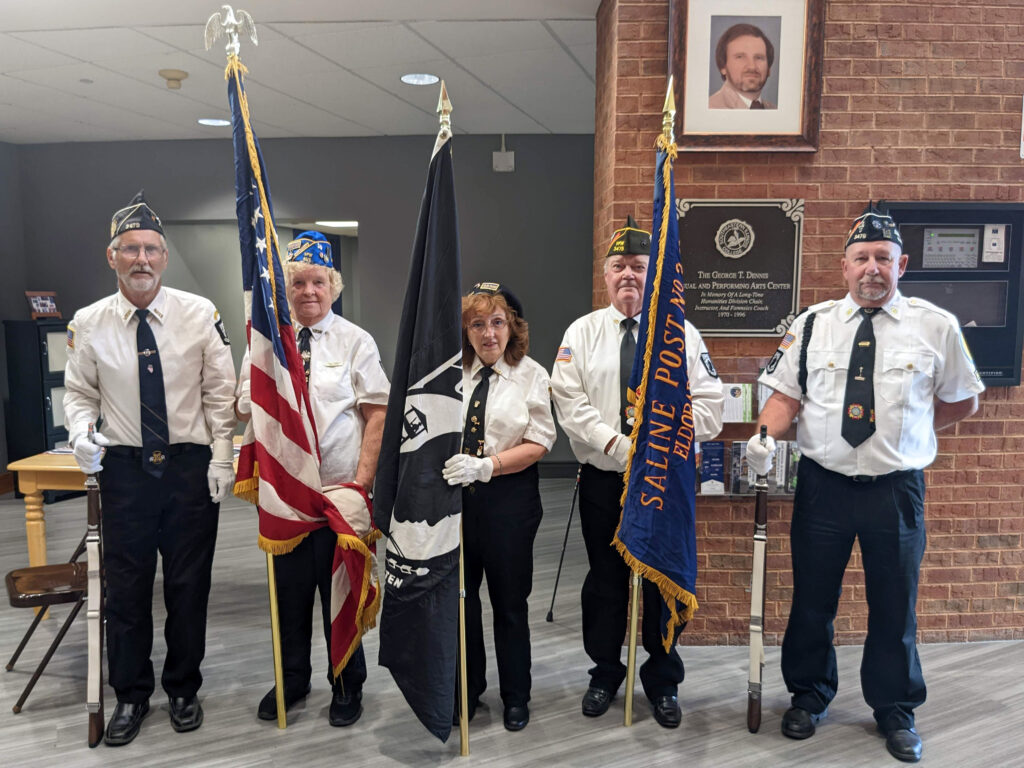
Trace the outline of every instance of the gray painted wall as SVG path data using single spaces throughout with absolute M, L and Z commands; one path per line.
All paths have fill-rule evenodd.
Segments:
M 231 141 L 211 141 L 25 145 L 16 148 L 24 247 L 0 257 L 0 270 L 27 256 L 24 280 L 39 290 L 57 290 L 65 315 L 115 290 L 114 278 L 104 260 L 111 214 L 143 186 L 150 202 L 168 226 L 173 253 L 166 284 L 205 294 L 218 303 L 238 352 L 242 346 L 240 285 L 237 239 L 225 238 L 197 225 L 231 225 L 235 219 Z M 522 299 L 531 328 L 531 355 L 550 369 L 564 327 L 591 308 L 593 165 L 593 136 L 508 136 L 507 143 L 516 153 L 516 173 L 498 175 L 491 170 L 491 153 L 500 147 L 499 137 L 457 136 L 453 145 L 465 289 L 481 279 L 505 282 Z M 434 137 L 270 140 L 262 143 L 277 220 L 282 223 L 320 219 L 358 219 L 359 237 L 343 262 L 347 317 L 369 331 L 377 341 L 385 367 L 391 369 L 416 220 Z M 548 460 L 573 461 L 564 435 Z
M 17 147 L 0 142 L 0 276 L 0 321 L 10 319 L 25 319 L 29 317 L 24 290 L 48 290 L 40 287 L 29 287 L 26 282 L 27 260 L 24 255 L 21 198 L 18 182 L 19 176 L 18 170 L 19 160 Z M 4 336 L 0 334 L 0 397 L 6 406 L 9 393 Z M 6 426 L 5 409 L 0 407 L 0 475 L 6 470 L 8 455 L 6 441 Z

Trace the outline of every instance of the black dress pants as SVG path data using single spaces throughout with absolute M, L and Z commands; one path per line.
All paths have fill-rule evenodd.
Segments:
M 274 556 L 275 577 L 277 586 L 283 672 L 286 692 L 305 691 L 310 682 L 312 673 L 311 656 L 313 603 L 316 592 L 319 591 L 324 636 L 328 653 L 327 679 L 333 686 L 335 682 L 330 660 L 331 616 L 331 576 L 337 534 L 326 526 L 309 533 L 290 553 Z M 359 644 L 340 674 L 346 692 L 360 691 L 367 675 L 363 646 Z
M 794 705 L 816 714 L 824 711 L 835 695 L 839 684 L 832 628 L 854 539 L 858 539 L 862 555 L 869 619 L 860 672 L 864 696 L 883 731 L 914 727 L 913 710 L 925 701 L 926 691 L 916 645 L 916 604 L 919 569 L 925 547 L 923 472 L 918 470 L 884 476 L 872 482 L 860 482 L 828 470 L 805 457 L 798 464 L 798 478 L 791 529 L 791 544 L 794 581 L 793 601 L 782 649 L 782 672 Z
M 158 552 L 162 560 L 163 594 L 167 615 L 164 630 L 167 651 L 160 684 L 170 697 L 192 697 L 202 685 L 201 663 L 205 654 L 207 609 L 220 506 L 210 500 L 206 474 L 212 453 L 207 445 L 173 446 L 167 469 L 160 479 L 143 472 L 137 450 L 115 446 L 107 450 L 100 476 L 106 597 L 106 631 L 109 680 L 119 702 L 140 703 L 147 701 L 156 687 L 151 656 L 153 641 L 152 601 Z
M 590 567 L 582 588 L 582 614 L 584 649 L 596 665 L 589 670 L 592 686 L 615 693 L 625 678 L 627 668 L 620 660 L 628 624 L 629 580 L 632 572 L 612 543 L 621 515 L 622 474 L 598 469 L 584 463 L 581 473 L 579 492 L 580 519 Z M 642 581 L 643 615 L 641 626 L 642 644 L 650 657 L 640 666 L 640 679 L 646 695 L 653 701 L 663 696 L 675 695 L 685 675 L 684 664 L 677 651 L 674 637 L 669 653 L 665 652 L 661 638 L 663 627 L 661 620 L 662 599 L 656 585 L 646 579 Z
M 531 652 L 527 601 L 532 589 L 533 567 L 533 546 L 542 515 L 537 464 L 521 472 L 493 477 L 489 483 L 475 483 L 463 489 L 463 523 L 467 666 L 467 691 L 470 702 L 475 702 L 486 688 L 486 663 L 480 594 L 482 579 L 486 576 L 488 593 L 493 611 L 493 630 L 501 699 L 505 707 L 525 705 L 530 699 L 531 681 Z

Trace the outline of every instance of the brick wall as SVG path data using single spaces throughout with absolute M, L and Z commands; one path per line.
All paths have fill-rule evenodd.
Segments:
M 828 0 L 826 14 L 820 149 L 815 153 L 680 153 L 676 168 L 676 197 L 711 198 L 804 198 L 806 203 L 800 304 L 804 306 L 845 293 L 838 266 L 848 225 L 869 198 L 897 200 L 1021 201 L 1024 165 L 1018 154 L 1024 86 L 1024 7 L 1019 0 L 991 0 L 964 6 L 948 0 Z M 928 548 L 922 568 L 918 613 L 920 639 L 927 642 L 1024 638 L 1024 391 L 1000 386 L 982 394 L 979 414 L 940 434 L 938 457 L 927 473 Z M 660 129 L 667 70 L 668 0 L 603 0 L 597 14 L 597 108 L 595 126 L 594 307 L 607 305 L 600 267 L 610 234 L 631 213 L 642 226 L 650 226 L 653 182 L 653 144 Z M 745 643 L 748 634 L 752 499 L 698 501 L 699 611 L 680 641 L 689 644 Z M 774 501 L 770 503 L 766 639 L 781 642 L 792 587 L 788 541 L 789 502 Z M 750 382 L 777 344 L 767 340 L 710 339 L 707 344 L 724 379 Z M 868 619 L 859 554 L 856 549 L 847 574 L 836 627 L 837 642 L 862 643 Z

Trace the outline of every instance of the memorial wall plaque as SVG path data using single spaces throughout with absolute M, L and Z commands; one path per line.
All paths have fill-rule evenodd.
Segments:
M 686 296 L 686 317 L 706 336 L 743 336 L 778 337 L 791 324 L 798 311 L 804 199 L 744 200 L 677 200 L 676 204 Z

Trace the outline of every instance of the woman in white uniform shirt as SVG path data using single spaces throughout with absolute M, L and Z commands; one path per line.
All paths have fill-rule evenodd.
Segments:
M 478 283 L 463 300 L 463 411 L 465 427 L 462 452 L 447 460 L 443 474 L 450 485 L 463 484 L 463 528 L 466 619 L 468 708 L 471 718 L 486 686 L 486 662 L 479 591 L 485 573 L 494 616 L 494 639 L 505 728 L 514 732 L 525 727 L 529 719 L 531 657 L 527 599 L 532 589 L 533 545 L 542 514 L 537 463 L 554 444 L 555 430 L 549 399 L 549 377 L 546 369 L 525 354 L 528 350 L 528 326 L 522 316 L 522 306 L 512 293 L 497 283 Z

